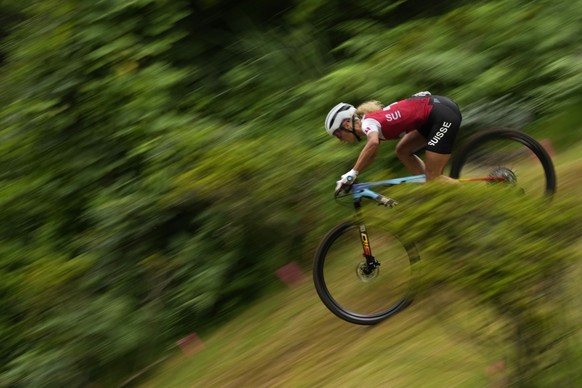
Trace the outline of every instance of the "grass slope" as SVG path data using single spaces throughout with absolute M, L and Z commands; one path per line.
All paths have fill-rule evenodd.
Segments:
M 482 386 L 487 383 L 486 367 L 501 356 L 491 348 L 489 355 L 482 350 L 454 337 L 430 317 L 429 301 L 420 302 L 405 312 L 379 325 L 372 327 L 355 326 L 341 321 L 326 310 L 317 297 L 309 281 L 294 288 L 278 293 L 260 302 L 237 319 L 222 327 L 205 341 L 205 349 L 191 357 L 178 356 L 163 367 L 144 387 L 293 387 L 326 386 L 334 387 L 389 386 L 393 387 L 424 386 Z

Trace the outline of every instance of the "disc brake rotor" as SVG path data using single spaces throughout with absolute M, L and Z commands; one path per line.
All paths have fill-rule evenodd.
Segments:
M 378 277 L 380 270 L 378 266 L 373 269 L 374 270 L 369 271 L 367 270 L 368 266 L 365 260 L 357 264 L 356 271 L 356 273 L 358 277 L 362 282 L 367 283 L 372 281 Z

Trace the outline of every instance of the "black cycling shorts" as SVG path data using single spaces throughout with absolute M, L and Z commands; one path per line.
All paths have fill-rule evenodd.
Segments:
M 462 116 L 459 107 L 449 98 L 442 96 L 431 96 L 431 103 L 433 107 L 426 123 L 418 130 L 427 140 L 426 150 L 441 154 L 450 154 L 459 130 L 462 119 Z

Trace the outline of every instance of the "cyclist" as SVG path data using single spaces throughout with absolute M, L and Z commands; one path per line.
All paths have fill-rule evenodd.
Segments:
M 425 174 L 428 182 L 437 178 L 444 180 L 453 180 L 442 175 L 444 168 L 450 157 L 451 151 L 463 117 L 457 104 L 447 97 L 434 95 L 427 91 L 416 94 L 407 99 L 395 102 L 385 107 L 377 101 L 367 101 L 356 108 L 348 103 L 339 103 L 326 115 L 325 126 L 328 134 L 337 137 L 340 141 L 352 144 L 366 136 L 367 141 L 352 169 L 343 175 L 337 183 L 336 191 L 341 189 L 344 185 L 351 185 L 361 171 L 370 165 L 377 153 L 381 141 L 400 139 L 396 146 L 396 156 L 413 175 Z M 425 163 L 414 153 L 423 148 L 426 148 Z

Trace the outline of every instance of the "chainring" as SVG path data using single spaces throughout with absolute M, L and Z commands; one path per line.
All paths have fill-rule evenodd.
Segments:
M 489 176 L 492 177 L 500 177 L 504 179 L 507 183 L 514 185 L 517 183 L 517 177 L 515 173 L 510 169 L 509 168 L 500 166 L 495 168 L 491 170 Z

